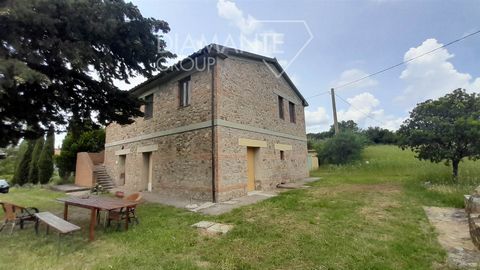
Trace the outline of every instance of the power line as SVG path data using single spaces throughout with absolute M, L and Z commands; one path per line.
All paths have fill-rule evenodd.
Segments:
M 383 69 L 360 78 L 344 84 L 334 87 L 336 89 L 344 87 L 358 82 L 368 78 L 374 76 L 392 69 L 405 64 L 419 58 L 434 52 L 438 50 L 446 47 L 463 40 L 472 36 L 480 33 L 480 30 L 478 30 L 448 43 L 443 45 L 424 53 L 406 60 L 399 63 Z
M 377 75 L 405 64 L 424 56 L 432 53 L 436 51 L 449 46 L 463 40 L 480 33 L 480 30 L 479 30 L 447 43 L 443 45 L 424 53 L 414 57 L 410 58 L 399 63 L 380 70 L 376 72 L 369 74 L 365 76 L 349 82 L 333 87 L 336 89 L 348 86 L 354 84 L 363 80 Z M 307 99 L 320 96 L 329 93 L 329 91 L 327 91 L 308 97 Z
M 322 92 L 318 94 L 308 97 L 306 98 L 309 99 L 315 97 L 321 96 L 327 94 L 331 92 L 329 91 L 325 91 L 323 92 Z
M 386 124 L 370 116 L 370 114 L 368 114 L 359 109 L 354 106 L 348 101 L 337 94 L 334 95 L 344 102 L 351 106 L 351 108 L 352 108 L 356 110 L 364 115 L 368 118 L 377 122 L 383 125 L 385 125 Z

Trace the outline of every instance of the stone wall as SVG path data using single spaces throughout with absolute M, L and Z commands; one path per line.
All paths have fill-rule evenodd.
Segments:
M 277 78 L 264 62 L 230 57 L 224 60 L 220 60 L 218 64 L 218 74 L 220 83 L 218 91 L 217 104 L 219 104 L 218 115 L 221 119 L 237 123 L 276 131 L 306 138 L 304 112 L 304 108 L 300 99 L 287 83 L 283 77 Z M 295 105 L 296 117 L 296 123 L 291 123 L 289 118 L 288 101 L 292 101 Z M 284 98 L 284 119 L 279 119 L 278 104 L 278 94 Z
M 149 119 L 145 119 L 142 117 L 136 118 L 134 123 L 127 125 L 110 124 L 106 129 L 106 144 L 117 141 L 132 138 L 162 130 L 167 130 L 205 121 L 211 120 L 211 71 L 204 71 L 191 74 L 191 105 L 186 107 L 179 107 L 179 81 L 188 75 L 181 75 L 162 85 L 155 86 L 150 90 L 144 93 L 143 97 L 153 92 L 154 96 L 153 117 Z
M 218 121 L 215 129 L 216 153 L 215 166 L 217 195 L 220 202 L 246 194 L 247 176 L 247 146 L 238 144 L 241 138 L 266 142 L 266 146 L 257 149 L 256 160 L 256 190 L 269 190 L 279 184 L 308 176 L 307 163 L 307 150 L 305 130 L 304 108 L 300 99 L 282 77 L 277 78 L 263 62 L 231 57 L 218 61 L 215 70 L 215 86 L 216 90 L 215 103 L 215 119 L 242 125 L 239 127 L 227 126 Z M 105 165 L 110 176 L 120 185 L 119 154 L 126 154 L 125 177 L 125 188 L 132 190 L 147 190 L 147 185 L 143 165 L 143 154 L 140 149 L 154 145 L 156 150 L 152 152 L 153 174 L 153 192 L 163 192 L 189 198 L 211 200 L 212 163 L 211 156 L 211 118 L 211 71 L 193 73 L 191 77 L 192 94 L 190 107 L 179 108 L 178 81 L 187 75 L 180 76 L 160 86 L 155 86 L 143 95 L 154 93 L 154 102 L 153 117 L 147 120 L 139 117 L 134 124 L 122 126 L 113 123 L 106 128 Z M 280 119 L 278 115 L 278 94 L 284 98 L 285 119 Z M 291 123 L 289 118 L 288 101 L 295 102 L 296 123 Z M 175 130 L 171 134 L 145 139 L 144 135 L 161 132 L 166 130 Z M 199 123 L 207 124 L 194 130 L 179 131 L 175 129 Z M 280 150 L 275 149 L 275 144 L 280 144 L 291 148 L 284 151 L 285 156 L 284 160 L 280 160 Z M 251 129 L 262 129 L 256 132 Z
M 244 138 L 266 142 L 266 147 L 256 147 L 255 170 L 255 190 L 270 190 L 275 188 L 277 184 L 289 182 L 308 177 L 307 160 L 307 149 L 306 142 L 279 137 L 270 135 L 224 127 L 218 127 L 218 172 L 219 200 L 226 200 L 247 194 L 247 146 L 239 144 L 239 139 Z M 275 144 L 290 145 L 293 150 L 284 150 L 284 161 L 280 157 L 280 150 L 275 148 Z
M 256 148 L 255 172 L 255 190 L 269 190 L 275 188 L 277 184 L 303 178 L 308 177 L 307 160 L 307 149 L 305 128 L 304 109 L 301 100 L 282 77 L 277 78 L 263 62 L 243 59 L 233 57 L 229 57 L 220 61 L 217 66 L 217 78 L 219 82 L 217 86 L 217 118 L 255 128 L 260 128 L 267 132 L 271 131 L 288 135 L 297 139 L 289 138 L 228 127 L 218 127 L 217 138 L 218 165 L 217 172 L 218 197 L 222 201 L 247 194 L 247 146 L 239 144 L 239 139 L 252 139 L 266 142 L 266 147 Z M 289 118 L 288 101 L 292 101 L 295 105 L 296 123 L 291 123 Z M 278 105 L 278 95 L 284 97 L 284 119 L 279 118 Z M 292 150 L 284 151 L 284 160 L 280 160 L 280 150 L 275 149 L 275 143 L 290 146 Z
M 174 194 L 182 197 L 208 200 L 212 200 L 211 187 L 212 172 L 211 161 L 211 128 L 207 128 L 198 130 L 132 143 L 106 148 L 105 165 L 110 176 L 119 184 L 120 175 L 118 162 L 119 156 L 114 153 L 119 150 L 130 153 L 126 154 L 125 171 L 125 186 L 128 190 L 143 191 L 147 189 L 147 179 L 142 168 L 143 160 L 143 153 L 138 151 L 142 147 L 152 145 L 158 145 L 158 150 L 152 152 L 152 183 L 154 192 Z

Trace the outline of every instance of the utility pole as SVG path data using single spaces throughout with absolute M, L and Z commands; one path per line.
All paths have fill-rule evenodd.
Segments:
M 331 88 L 331 92 L 332 104 L 333 111 L 334 123 L 335 135 L 338 135 L 339 133 L 338 122 L 337 117 L 336 104 L 334 88 Z

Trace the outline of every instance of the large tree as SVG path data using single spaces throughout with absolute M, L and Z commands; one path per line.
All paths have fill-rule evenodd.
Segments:
M 77 155 L 78 152 L 100 152 L 104 150 L 105 138 L 105 130 L 103 129 L 90 130 L 86 129 L 86 131 L 76 136 L 72 130 L 69 131 L 63 141 L 61 151 L 59 156 L 56 156 L 56 164 L 59 170 L 59 174 L 62 178 L 66 180 L 76 169 L 76 165 Z
M 115 121 L 121 124 L 131 123 L 133 118 L 143 114 L 139 109 L 141 103 L 127 92 L 119 90 L 114 84 L 114 80 L 128 81 L 129 77 L 140 75 L 150 77 L 172 54 L 166 50 L 162 34 L 169 32 L 168 22 L 143 17 L 138 8 L 131 3 L 126 3 L 122 0 L 0 0 L 0 147 L 10 144 L 16 144 L 19 138 L 35 139 L 44 134 L 50 124 L 65 125 L 71 116 L 86 120 L 94 112 L 99 123 L 104 124 Z
M 464 90 L 458 89 L 436 100 L 428 100 L 417 105 L 410 114 L 410 118 L 404 122 L 399 131 L 401 136 L 400 145 L 403 149 L 410 148 L 416 153 L 417 158 L 424 160 L 429 160 L 436 163 L 445 161 L 447 165 L 452 164 L 452 173 L 454 181 L 457 181 L 459 163 L 465 158 L 475 159 L 480 158 L 480 96 L 474 93 L 469 94 Z

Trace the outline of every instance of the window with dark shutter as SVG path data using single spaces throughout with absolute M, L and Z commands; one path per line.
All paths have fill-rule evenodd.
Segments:
M 189 105 L 190 105 L 191 97 L 190 77 L 187 77 L 179 82 L 179 91 L 180 107 L 185 107 Z
M 147 96 L 146 95 L 144 101 L 145 99 L 144 119 L 148 119 L 153 117 L 153 94 L 151 94 Z
M 278 97 L 278 107 L 279 117 L 280 119 L 284 119 L 284 106 L 283 97 L 279 96 Z
M 296 123 L 295 105 L 295 104 L 291 102 L 289 102 L 289 106 L 290 122 L 292 123 Z

